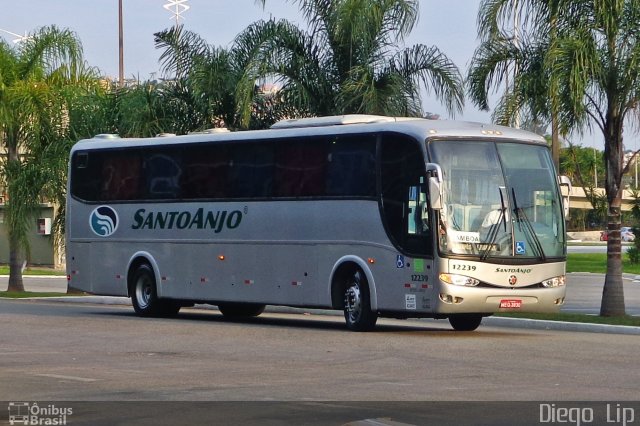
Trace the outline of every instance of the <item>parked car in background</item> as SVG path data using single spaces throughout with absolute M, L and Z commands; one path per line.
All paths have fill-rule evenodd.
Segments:
M 635 235 L 633 232 L 632 227 L 621 227 L 620 234 L 621 232 L 621 240 L 624 242 L 631 242 L 635 240 Z M 601 231 L 600 236 L 600 241 L 607 241 L 608 239 L 608 231 L 604 230 L 606 231 Z
M 621 230 L 621 237 L 622 241 L 628 242 L 633 241 L 635 240 L 635 236 L 631 227 L 622 227 Z

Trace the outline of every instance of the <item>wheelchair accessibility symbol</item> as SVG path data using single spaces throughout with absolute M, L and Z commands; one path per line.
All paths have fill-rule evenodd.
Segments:
M 405 263 L 404 256 L 402 255 L 397 255 L 397 257 L 396 264 L 397 268 L 403 268 L 405 267 Z
M 516 241 L 516 255 L 524 255 L 526 252 L 525 242 L 523 241 Z

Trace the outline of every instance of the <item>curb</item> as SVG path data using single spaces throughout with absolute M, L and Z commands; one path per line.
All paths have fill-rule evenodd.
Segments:
M 483 325 L 503 327 L 516 327 L 539 330 L 567 331 L 576 332 L 604 333 L 609 334 L 636 335 L 640 335 L 640 327 L 600 324 L 580 323 L 574 322 L 552 321 L 539 320 L 523 318 L 490 317 L 483 319 Z
M 66 275 L 22 275 L 23 279 L 26 278 L 36 278 L 41 279 L 39 278 L 50 279 L 65 279 L 66 281 Z M 7 279 L 11 276 L 7 275 L 0 275 L 0 279 L 3 278 L 7 278 Z

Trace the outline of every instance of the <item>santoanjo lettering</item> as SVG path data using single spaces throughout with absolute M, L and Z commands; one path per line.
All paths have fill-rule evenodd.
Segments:
M 503 268 L 497 267 L 494 272 L 503 273 L 520 273 L 527 274 L 532 272 L 532 268 Z
M 205 211 L 202 207 L 194 212 L 186 211 L 154 212 L 152 211 L 147 212 L 146 209 L 139 209 L 134 214 L 134 222 L 131 229 L 210 229 L 217 233 L 221 232 L 223 228 L 234 229 L 238 227 L 242 221 L 243 215 L 242 211 L 236 210 L 229 212 L 225 210 L 219 211 Z

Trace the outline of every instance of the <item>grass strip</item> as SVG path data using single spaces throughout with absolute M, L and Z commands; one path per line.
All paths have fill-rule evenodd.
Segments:
M 23 275 L 51 276 L 62 276 L 66 275 L 65 271 L 61 270 L 57 270 L 52 268 L 40 267 L 28 267 L 23 271 Z M 9 275 L 9 265 L 0 265 L 0 275 Z
M 567 272 L 583 272 L 600 273 L 605 274 L 606 272 L 607 253 L 569 253 L 567 257 Z M 623 272 L 627 273 L 640 275 L 640 264 L 631 264 L 626 254 L 623 249 L 622 261 L 623 259 Z

